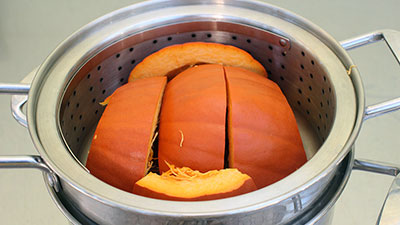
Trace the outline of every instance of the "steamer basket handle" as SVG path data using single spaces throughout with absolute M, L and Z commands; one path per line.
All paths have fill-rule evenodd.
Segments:
M 400 64 L 400 32 L 393 30 L 381 30 L 377 31 L 340 42 L 343 48 L 347 50 L 351 50 L 360 47 L 379 41 L 384 40 L 399 64 Z M 400 109 L 400 97 L 390 100 L 366 107 L 364 118 L 364 120 L 391 112 Z
M 38 68 L 29 73 L 22 82 L 26 84 L 16 84 L 0 83 L 0 94 L 12 94 L 11 100 L 11 104 L 12 114 L 17 121 L 18 122 L 25 127 L 27 127 L 27 123 L 26 116 L 23 112 L 22 109 L 28 99 L 27 95 L 30 89 L 30 84 Z M 0 168 L 31 168 L 38 169 L 46 173 L 50 185 L 54 187 L 57 192 L 59 191 L 59 185 L 57 177 L 51 169 L 47 165 L 40 156 L 30 155 L 25 156 L 0 156 Z

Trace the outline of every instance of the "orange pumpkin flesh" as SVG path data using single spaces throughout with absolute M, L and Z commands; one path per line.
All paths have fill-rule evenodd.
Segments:
M 224 169 L 225 137 L 226 105 L 226 88 L 223 67 L 219 65 L 202 65 L 187 69 L 169 82 L 164 94 L 163 103 L 160 115 L 158 153 L 160 171 L 165 173 L 169 168 L 165 162 L 169 162 L 179 167 L 186 166 L 204 172 L 215 169 Z
M 94 135 L 88 157 L 86 166 L 93 175 L 105 182 L 113 186 L 126 191 L 131 191 L 135 182 L 143 177 L 147 172 L 152 155 L 151 145 L 158 120 L 158 116 L 161 104 L 161 101 L 166 83 L 166 77 L 153 77 L 155 78 L 143 79 L 129 83 L 117 89 L 109 99 L 108 104 L 99 122 Z
M 154 173 L 150 173 L 140 180 L 135 184 L 132 192 L 142 196 L 165 200 L 188 201 L 212 200 L 235 196 L 253 191 L 257 189 L 252 179 L 248 175 L 241 173 L 236 169 L 213 170 L 203 173 L 191 169 L 187 167 L 179 168 L 172 166 L 169 170 L 161 175 L 161 176 Z
M 229 167 L 236 168 L 252 177 L 259 189 L 271 184 L 285 177 L 296 170 L 306 162 L 306 156 L 299 133 L 294 115 L 285 97 L 278 86 L 270 80 L 249 71 L 240 68 L 230 67 L 224 67 L 225 71 L 228 89 L 228 116 L 229 156 Z
M 166 76 L 170 79 L 180 71 L 185 68 L 200 64 L 219 64 L 244 68 L 264 76 L 268 76 L 263 66 L 245 51 L 232 46 L 214 43 L 196 42 L 187 43 L 166 47 L 147 57 L 132 70 L 130 74 L 129 81 L 147 77 L 160 76 Z

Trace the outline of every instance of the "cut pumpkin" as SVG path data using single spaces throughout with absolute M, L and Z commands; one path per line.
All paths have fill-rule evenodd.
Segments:
M 101 104 L 108 105 L 100 120 L 93 139 L 86 166 L 94 176 L 115 187 L 144 196 L 166 200 L 193 201 L 217 199 L 239 195 L 264 187 L 282 179 L 302 166 L 307 160 L 293 113 L 285 97 L 278 86 L 267 78 L 267 74 L 262 65 L 251 57 L 248 53 L 233 46 L 211 43 L 194 42 L 167 47 L 147 57 L 132 70 L 127 84 L 118 89 Z M 151 166 L 153 152 L 151 148 L 155 138 L 155 131 L 159 120 L 158 147 L 158 159 L 161 176 L 154 173 L 146 174 Z
M 99 122 L 94 135 L 88 157 L 86 166 L 93 175 L 105 182 L 120 189 L 130 192 L 135 182 L 145 176 L 150 166 L 152 154 L 151 147 L 155 130 L 157 125 L 161 101 L 166 83 L 166 77 L 152 77 L 154 78 L 143 79 L 128 83 L 122 86 L 115 91 L 108 100 L 108 104 Z
M 257 189 L 251 177 L 242 173 L 236 169 L 232 169 L 214 170 L 203 173 L 191 169 L 187 167 L 180 168 L 170 165 L 170 170 L 162 174 L 161 176 L 154 173 L 150 173 L 136 183 L 133 189 L 133 193 L 143 196 L 157 199 L 183 201 L 191 201 L 212 200 L 230 197 L 250 192 Z
M 223 68 L 221 65 L 202 65 L 187 69 L 169 82 L 164 95 L 163 103 L 160 115 L 158 151 L 159 167 L 161 172 L 166 172 L 169 168 L 165 161 L 180 167 L 186 166 L 202 172 L 224 168 L 225 136 L 226 106 L 226 89 Z
M 166 47 L 147 57 L 132 70 L 130 74 L 129 81 L 147 77 L 160 76 L 168 76 L 168 80 L 172 78 L 177 74 L 187 68 L 200 64 L 216 64 L 239 67 L 252 71 L 266 77 L 267 75 L 266 71 L 263 66 L 250 55 L 250 54 L 243 50 L 233 46 L 215 43 L 195 42 L 187 43 Z
M 306 161 L 306 157 L 302 142 L 294 115 L 285 97 L 278 86 L 272 81 L 252 72 L 240 68 L 230 67 L 224 67 L 225 71 L 228 89 L 228 116 L 229 156 L 229 167 L 236 168 L 252 177 L 259 189 L 282 179 L 302 166 Z

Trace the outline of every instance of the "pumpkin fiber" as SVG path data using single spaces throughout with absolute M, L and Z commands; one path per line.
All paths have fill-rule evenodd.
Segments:
M 169 164 L 170 169 L 161 175 L 150 173 L 140 180 L 135 183 L 132 193 L 147 197 L 166 200 L 185 201 L 197 201 L 212 200 L 235 196 L 253 191 L 257 189 L 252 179 L 247 175 L 240 172 L 236 169 L 231 169 L 213 170 L 203 173 L 186 167 L 178 168 Z

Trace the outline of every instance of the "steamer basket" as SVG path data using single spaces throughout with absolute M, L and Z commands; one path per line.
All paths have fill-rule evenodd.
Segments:
M 113 12 L 87 25 L 72 35 L 58 47 L 54 51 L 39 68 L 30 89 L 27 112 L 29 129 L 34 143 L 41 156 L 24 158 L 11 164 L 0 164 L 3 167 L 21 167 L 29 161 L 29 166 L 39 168 L 47 172 L 50 185 L 67 200 L 69 204 L 95 223 L 104 224 L 287 224 L 301 220 L 333 183 L 341 162 L 352 149 L 364 116 L 364 96 L 360 78 L 356 69 L 351 70 L 352 62 L 343 48 L 322 30 L 304 19 L 282 9 L 255 1 L 244 1 L 236 0 L 223 2 L 208 0 L 180 1 L 167 1 L 159 0 L 138 4 Z M 127 82 L 130 70 L 146 56 L 166 46 L 195 41 L 213 42 L 233 45 L 245 50 L 263 64 L 269 74 L 269 78 L 279 85 L 294 111 L 309 161 L 295 172 L 279 182 L 248 194 L 220 200 L 197 202 L 178 202 L 157 200 L 134 195 L 112 187 L 92 176 L 84 166 L 94 130 L 104 109 L 99 104 L 117 88 Z M 15 104 L 16 110 L 22 105 Z

